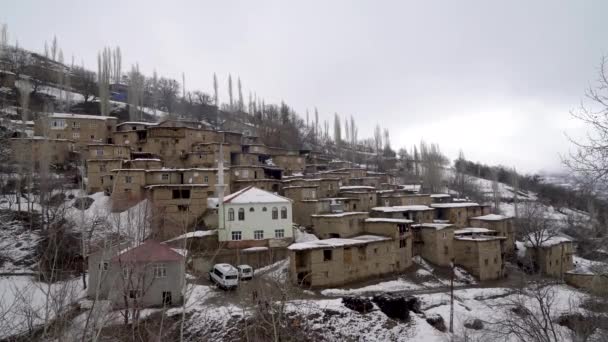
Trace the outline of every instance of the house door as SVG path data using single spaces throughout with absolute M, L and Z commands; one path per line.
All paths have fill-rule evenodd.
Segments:
M 172 303 L 172 297 L 171 292 L 167 291 L 163 291 L 162 294 L 162 300 L 163 306 L 170 306 Z

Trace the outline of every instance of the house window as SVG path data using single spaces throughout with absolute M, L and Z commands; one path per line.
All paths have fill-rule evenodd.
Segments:
M 263 212 L 267 212 L 267 208 L 265 207 L 263 207 L 262 210 Z
M 109 267 L 109 263 L 104 261 L 99 264 L 99 268 L 103 271 L 107 271 Z
M 241 240 L 242 236 L 241 231 L 234 231 L 231 233 L 232 239 L 233 240 Z
M 250 207 L 249 210 L 249 212 L 253 212 L 256 210 L 252 207 Z
M 273 220 L 277 220 L 278 218 L 278 209 L 275 207 L 273 207 L 272 210 L 272 218 Z
M 91 122 L 89 126 L 92 128 L 96 128 L 97 124 L 95 122 Z
M 161 180 L 166 181 L 170 180 L 169 179 L 169 174 L 164 173 L 162 174 L 161 175 Z
M 263 230 L 255 230 L 254 233 L 254 239 L 259 240 L 263 239 L 264 238 L 264 234 Z
M 494 257 L 494 264 L 497 264 L 497 257 Z
M 331 261 L 332 259 L 332 250 L 323 250 L 323 260 L 326 261 Z
M 80 128 L 80 123 L 78 122 L 73 122 L 73 123 L 72 127 L 75 128 Z
M 489 260 L 488 259 L 484 259 L 484 265 L 487 266 L 489 265 Z
M 230 208 L 228 211 L 228 221 L 234 221 L 234 209 Z
M 94 140 L 95 138 L 94 134 L 93 136 L 92 134 L 90 137 L 91 140 Z
M 132 183 L 132 176 L 125 176 L 125 183 Z
M 172 191 L 172 195 L 173 199 L 186 199 L 190 198 L 190 190 L 188 189 L 175 189 Z
M 448 255 L 449 254 L 449 250 L 448 246 L 444 246 L 444 255 Z
M 80 133 L 78 132 L 73 132 L 72 137 L 75 139 L 79 139 L 80 137 Z
M 401 240 L 399 240 L 399 248 L 406 248 L 407 246 L 407 240 L 403 239 Z
M 167 272 L 165 264 L 157 264 L 155 265 L 154 266 L 154 278 L 166 278 L 167 274 Z
M 447 233 L 445 232 L 443 232 L 442 237 L 444 240 L 447 239 Z
M 184 212 L 188 211 L 189 207 L 188 205 L 178 205 L 177 207 L 179 212 Z
M 99 168 L 100 172 L 105 172 L 106 170 L 106 165 L 102 164 L 98 166 L 100 167 Z
M 282 207 L 281 210 L 281 219 L 287 219 L 287 209 L 286 207 Z
M 208 176 L 204 176 L 204 183 L 208 183 L 209 181 L 209 177 Z
M 249 170 L 243 170 L 242 173 L 243 178 L 249 178 Z
M 96 155 L 99 156 L 103 156 L 104 154 L 104 153 L 103 149 L 97 149 L 96 151 Z
M 129 298 L 132 299 L 136 299 L 140 297 L 140 291 L 138 290 L 130 290 L 129 293 Z
M 282 229 L 279 229 L 275 230 L 275 238 L 284 238 L 284 230 Z
M 240 208 L 238 211 L 238 220 L 240 221 L 244 221 L 245 217 L 245 212 L 243 208 Z

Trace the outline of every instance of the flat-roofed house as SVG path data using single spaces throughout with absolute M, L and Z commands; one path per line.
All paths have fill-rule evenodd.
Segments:
M 80 148 L 92 143 L 113 143 L 112 136 L 117 124 L 117 117 L 108 116 L 64 113 L 53 113 L 35 120 L 34 131 L 35 135 L 39 136 L 43 136 L 55 139 L 66 139 L 74 141 L 76 147 Z
M 364 220 L 369 217 L 367 212 L 343 212 L 339 213 L 334 213 L 311 215 L 313 229 L 316 235 L 321 238 L 346 238 L 362 234 L 364 231 Z
M 112 170 L 110 175 L 102 177 L 103 181 L 102 187 L 106 192 L 111 193 L 112 211 L 122 211 L 136 204 L 145 198 L 146 174 L 146 169 L 127 169 L 121 168 Z
M 147 197 L 152 208 L 152 216 L 151 221 L 152 233 L 155 238 L 161 240 L 166 240 L 184 234 L 196 226 L 201 224 L 203 216 L 207 209 L 207 184 L 156 184 L 154 185 L 146 185 Z
M 403 206 L 375 207 L 371 209 L 370 216 L 373 217 L 400 218 L 408 219 L 413 221 L 415 223 L 429 223 L 433 222 L 434 216 L 434 209 L 424 205 L 411 205 L 409 206 Z
M 123 249 L 116 246 L 99 250 L 88 257 L 89 286 L 87 288 L 87 294 L 88 298 L 107 299 L 116 307 L 123 308 L 126 304 L 130 307 L 169 306 L 182 303 L 185 283 L 185 267 L 184 256 L 167 245 L 155 241 L 149 240 L 135 247 Z
M 339 194 L 340 197 L 344 197 L 355 198 L 359 200 L 357 208 L 354 210 L 363 211 L 368 211 L 372 208 L 376 206 L 377 202 L 377 197 L 376 188 L 369 186 L 341 186 Z
M 432 202 L 430 195 L 426 194 L 416 194 L 398 193 L 392 192 L 394 193 L 381 193 L 378 201 L 381 206 L 399 206 L 420 205 L 431 206 Z
M 26 138 L 10 138 L 11 154 L 11 160 L 22 165 L 30 165 L 35 170 L 39 169 L 41 164 L 46 163 L 59 166 L 68 164 L 71 158 L 71 154 L 74 149 L 74 141 L 63 139 L 55 139 L 37 136 Z
M 454 257 L 453 243 L 455 226 L 451 224 L 435 223 L 421 223 L 412 225 L 414 250 L 414 255 L 419 255 L 426 260 L 436 265 L 443 266 L 449 266 Z
M 391 237 L 395 246 L 396 255 L 395 256 L 395 270 L 399 272 L 404 270 L 412 265 L 413 252 L 411 220 L 403 219 L 377 218 L 368 218 L 364 220 L 365 232 L 371 234 Z
M 431 204 L 432 208 L 436 209 L 436 218 L 440 220 L 446 220 L 460 228 L 466 227 L 470 218 L 483 215 L 482 207 L 478 203 L 468 202 L 454 202 L 452 203 L 435 203 Z
M 220 220 L 218 232 L 218 240 L 228 248 L 275 247 L 283 247 L 289 244 L 293 238 L 292 203 L 290 199 L 253 187 L 248 187 L 227 196 L 224 200 L 220 213 Z
M 506 237 L 505 246 L 505 253 L 510 254 L 514 253 L 515 247 L 515 230 L 513 224 L 513 218 L 508 216 L 501 215 L 495 214 L 487 214 L 489 215 L 478 216 L 470 218 L 469 222 L 472 227 L 478 227 L 487 228 L 498 232 L 502 236 Z
M 461 266 L 481 281 L 501 279 L 505 274 L 505 265 L 503 244 L 506 238 L 497 235 L 497 232 L 485 228 L 471 227 L 455 230 L 453 243 L 454 249 L 454 261 L 455 265 Z
M 352 282 L 392 273 L 397 271 L 398 256 L 402 252 L 396 250 L 394 240 L 388 237 L 373 235 L 362 235 L 349 238 L 333 238 L 292 244 L 288 248 L 290 252 L 290 275 L 293 283 L 304 287 L 315 288 L 333 286 L 341 286 Z
M 552 277 L 561 278 L 568 271 L 574 269 L 573 257 L 574 251 L 574 243 L 570 238 L 562 236 L 542 232 L 540 233 L 531 235 L 524 244 L 526 257 L 533 263 L 534 269 L 545 275 Z

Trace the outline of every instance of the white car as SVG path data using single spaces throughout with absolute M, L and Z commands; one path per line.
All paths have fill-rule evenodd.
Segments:
M 211 282 L 215 284 L 219 287 L 226 290 L 235 288 L 238 286 L 239 276 L 239 271 L 233 266 L 229 264 L 223 263 L 215 264 L 209 272 L 209 278 Z
M 239 279 L 242 280 L 250 280 L 253 278 L 254 272 L 252 267 L 248 265 L 238 265 L 237 268 L 239 272 Z

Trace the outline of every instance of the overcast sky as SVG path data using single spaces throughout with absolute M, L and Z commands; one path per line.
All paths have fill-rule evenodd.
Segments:
M 581 134 L 583 128 L 569 116 L 569 111 L 578 105 L 588 84 L 594 80 L 600 56 L 608 51 L 608 0 L 565 1 L 247 1 L 58 1 L 0 0 L 0 21 L 8 24 L 11 41 L 18 39 L 21 46 L 39 51 L 56 35 L 67 59 L 73 54 L 78 61 L 96 70 L 96 53 L 105 46 L 120 46 L 123 52 L 123 70 L 136 61 L 146 74 L 155 69 L 161 74 L 181 80 L 181 71 L 186 72 L 186 89 L 212 92 L 212 74 L 216 71 L 225 89 L 228 73 L 241 77 L 245 93 L 254 91 L 269 103 L 283 100 L 302 114 L 317 105 L 322 118 L 331 119 L 334 112 L 355 117 L 360 130 L 359 137 L 371 135 L 375 123 L 390 128 L 392 147 L 410 146 L 422 140 L 439 143 L 443 151 L 453 158 L 461 148 L 468 159 L 494 164 L 512 165 L 525 172 L 560 169 L 560 154 L 568 153 L 569 145 L 564 133 Z

